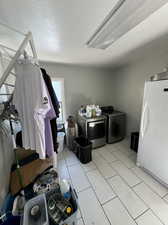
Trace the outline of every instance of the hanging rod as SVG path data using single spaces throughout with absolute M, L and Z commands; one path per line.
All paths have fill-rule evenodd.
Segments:
M 8 29 L 20 34 L 26 36 L 26 34 L 8 25 L 4 23 L 0 22 L 0 25 L 6 27 Z
M 0 47 L 5 48 L 11 51 L 16 52 L 17 52 L 17 50 L 10 48 L 2 44 L 0 44 Z
M 9 55 L 5 54 L 7 55 L 3 54 L 2 53 L 3 58 L 4 58 L 8 61 L 10 61 L 13 57 Z
M 7 83 L 4 83 L 4 85 L 11 87 L 15 87 L 15 85 Z
M 4 93 L 0 93 L 1 96 L 6 96 L 11 95 L 13 94 Z
M 2 51 L 1 54 L 1 55 L 8 60 L 11 60 L 12 57 L 9 53 L 5 48 L 2 48 L 3 53 Z M 1 46 L 0 45 L 0 47 L 1 47 Z
M 10 74 L 13 74 L 11 75 L 16 76 L 16 74 L 15 73 L 11 71 Z
M 16 73 L 15 73 L 11 71 L 10 74 L 16 77 Z

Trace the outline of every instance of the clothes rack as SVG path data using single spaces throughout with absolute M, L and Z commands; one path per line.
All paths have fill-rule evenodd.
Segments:
M 23 36 L 23 40 L 18 49 L 16 50 L 5 45 L 1 43 L 0 44 L 0 48 L 8 57 L 9 63 L 7 67 L 0 78 L 0 90 L 4 85 L 6 88 L 7 93 L 0 93 L 0 96 L 9 96 L 8 101 L 6 102 L 0 103 L 0 105 L 4 107 L 3 108 L 2 112 L 0 115 L 0 122 L 8 118 L 11 132 L 13 147 L 15 155 L 15 159 L 17 163 L 17 171 L 21 187 L 23 187 L 22 177 L 19 168 L 20 168 L 19 163 L 17 159 L 16 152 L 16 145 L 13 128 L 12 121 L 13 120 L 15 120 L 11 111 L 10 107 L 12 99 L 13 93 L 10 93 L 7 91 L 9 87 L 12 87 L 14 91 L 15 85 L 8 82 L 7 80 L 10 75 L 15 76 L 17 75 L 13 72 L 15 65 L 16 62 L 20 57 L 22 54 L 25 58 L 26 57 L 28 56 L 26 52 L 27 47 L 30 46 L 32 53 L 33 58 L 37 61 L 37 55 L 34 43 L 33 37 L 31 31 L 26 34 L 10 26 L 0 22 L 0 26 L 6 27 L 6 29 L 8 29 L 17 33 Z M 13 52 L 14 54 L 12 57 L 9 52 Z
M 6 49 L 13 52 L 17 52 L 17 50 L 10 48 L 9 47 L 2 44 L 0 44 L 0 47 L 4 49 Z
M 24 39 L 19 48 L 16 52 L 14 56 L 10 62 L 8 66 L 4 72 L 0 80 L 0 88 L 1 88 L 7 78 L 10 74 L 13 69 L 17 59 L 23 54 L 24 54 L 25 49 L 26 49 L 29 43 L 33 54 L 33 56 L 36 60 L 37 58 L 37 54 L 35 48 L 33 39 L 32 34 L 31 32 L 28 32 Z
M 23 32 L 5 23 L 1 22 L 0 21 L 0 26 L 6 27 L 5 28 L 15 32 L 21 35 L 25 35 L 25 36 L 27 35 Z

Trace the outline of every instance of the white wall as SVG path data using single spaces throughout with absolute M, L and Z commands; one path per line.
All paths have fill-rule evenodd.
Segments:
M 145 57 L 133 63 L 122 68 L 118 69 L 114 72 L 114 76 L 112 79 L 111 83 L 115 84 L 115 92 L 116 98 L 115 105 L 118 109 L 127 113 L 127 135 L 131 134 L 130 133 L 130 132 L 139 130 L 140 124 L 141 112 L 142 108 L 143 94 L 145 80 L 149 80 L 150 76 L 162 71 L 163 71 L 164 66 L 165 68 L 168 64 L 168 54 L 166 54 L 158 55 L 157 52 L 153 52 L 153 54 L 149 57 Z
M 48 63 L 41 63 L 41 66 L 45 68 L 50 76 L 64 78 L 65 86 L 65 96 L 66 112 L 67 116 L 71 114 L 75 114 L 82 104 L 96 103 L 97 104 L 104 105 L 109 104 L 112 100 L 114 96 L 112 95 L 110 90 L 112 85 L 112 84 L 108 82 L 111 80 L 111 71 L 103 69 L 92 68 L 60 64 Z

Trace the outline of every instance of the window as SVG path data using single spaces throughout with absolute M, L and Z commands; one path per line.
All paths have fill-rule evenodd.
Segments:
M 65 120 L 65 104 L 64 89 L 64 79 L 62 78 L 52 78 L 52 84 L 55 92 L 57 96 L 58 100 L 60 104 L 60 115 L 58 119 L 57 120 L 58 123 L 63 123 Z

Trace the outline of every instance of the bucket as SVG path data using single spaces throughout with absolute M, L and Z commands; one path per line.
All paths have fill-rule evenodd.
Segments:
M 58 149 L 58 153 L 62 152 L 64 148 L 64 141 L 65 133 L 63 132 L 58 132 L 57 139 L 57 140 L 59 144 Z

